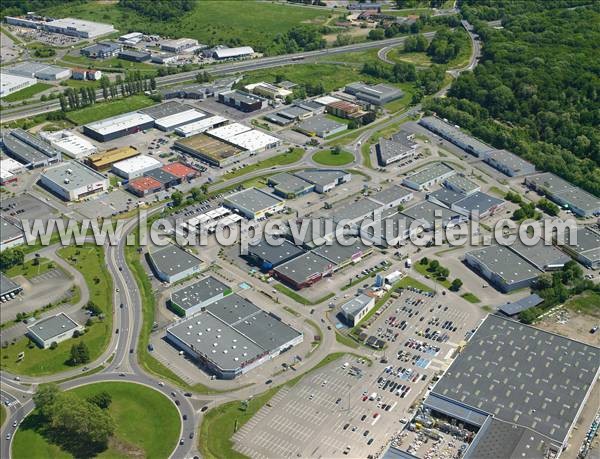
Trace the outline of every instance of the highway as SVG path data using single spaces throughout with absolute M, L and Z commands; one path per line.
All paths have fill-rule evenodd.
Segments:
M 384 40 L 353 44 L 339 47 L 261 58 L 230 63 L 212 65 L 198 70 L 160 77 L 156 78 L 157 88 L 193 80 L 198 73 L 205 71 L 214 76 L 222 76 L 231 74 L 287 65 L 306 63 L 320 57 L 350 52 L 354 52 L 386 46 L 397 46 L 403 43 L 407 37 L 403 36 Z M 1 112 L 2 122 L 7 122 L 55 111 L 61 109 L 58 100 L 51 100 L 30 105 L 7 108 Z M 429 38 L 433 36 L 435 31 L 423 34 Z M 102 90 L 97 90 L 97 97 L 102 99 Z
M 259 394 L 265 390 L 265 386 L 254 384 L 234 392 L 186 397 L 179 388 L 148 373 L 138 363 L 138 352 L 146 352 L 145 348 L 139 350 L 141 329 L 143 322 L 142 298 L 134 277 L 126 262 L 125 248 L 128 234 L 135 230 L 138 222 L 135 217 L 125 223 L 125 234 L 116 246 L 106 246 L 105 251 L 106 265 L 113 279 L 114 291 L 113 329 L 109 345 L 100 357 L 86 367 L 88 371 L 103 367 L 99 372 L 92 374 L 82 374 L 82 370 L 78 368 L 50 376 L 33 378 L 23 376 L 19 377 L 6 372 L 0 373 L 0 399 L 9 403 L 9 418 L 1 430 L 0 457 L 10 458 L 12 442 L 15 430 L 13 423 L 19 424 L 34 408 L 32 397 L 39 383 L 55 381 L 64 390 L 88 384 L 110 381 L 125 381 L 144 385 L 159 391 L 169 398 L 178 411 L 182 420 L 180 439 L 184 439 L 184 444 L 177 444 L 170 457 L 177 458 L 189 458 L 200 455 L 196 449 L 197 439 L 188 439 L 191 433 L 196 435 L 202 418 L 200 413 L 191 402 L 202 399 L 216 404 L 231 400 L 240 400 Z M 356 155 L 352 166 L 359 167 L 368 174 L 368 169 L 363 166 L 360 147 L 375 131 L 419 112 L 422 106 L 417 105 L 402 113 L 386 117 L 370 126 L 347 147 Z M 221 74 L 285 64 L 298 61 L 292 59 L 295 54 L 216 66 L 210 69 L 211 73 Z M 303 362 L 303 369 L 308 370 L 329 353 L 349 349 L 336 342 L 334 333 L 316 320 L 322 337 L 321 346 Z M 365 43 L 327 50 L 321 50 L 310 53 L 299 53 L 305 57 L 301 61 L 325 54 L 353 51 L 370 47 L 390 46 L 391 40 L 400 45 L 405 37 L 395 39 Z M 479 44 L 472 32 L 469 24 L 462 24 L 472 37 L 473 49 L 471 59 L 466 67 L 456 70 L 456 75 L 463 71 L 471 71 L 477 64 L 481 53 Z M 217 183 L 211 187 L 212 191 L 246 180 L 251 177 L 264 174 L 264 169 L 231 180 Z M 311 156 L 314 151 L 309 149 L 297 164 L 272 168 L 269 172 L 283 171 L 312 163 Z M 298 375 L 292 372 L 285 372 L 272 378 L 274 387 Z M 316 306 L 313 319 L 326 318 L 327 304 Z M 161 84 L 173 83 L 173 78 L 190 79 L 196 72 L 186 74 L 172 75 L 169 80 L 161 80 Z M 161 212 L 165 205 L 153 209 L 151 213 Z M 444 95 L 448 87 L 444 87 L 436 95 Z M 307 314 L 304 307 L 300 312 L 303 316 Z M 10 441 L 4 440 L 9 433 Z

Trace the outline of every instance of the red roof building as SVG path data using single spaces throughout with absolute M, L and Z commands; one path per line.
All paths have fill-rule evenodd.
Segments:
M 173 162 L 162 167 L 162 171 L 163 170 L 181 179 L 185 179 L 190 180 L 198 176 L 200 174 L 197 170 L 179 162 Z
M 142 197 L 156 192 L 162 190 L 162 184 L 157 180 L 153 178 L 144 176 L 135 179 L 129 182 L 127 186 L 127 190 L 139 197 Z

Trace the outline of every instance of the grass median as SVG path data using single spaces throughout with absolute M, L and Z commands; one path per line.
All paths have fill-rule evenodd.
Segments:
M 223 175 L 223 180 L 228 180 L 260 170 L 277 166 L 289 165 L 300 161 L 304 154 L 304 150 L 301 148 L 295 148 L 290 151 L 272 157 L 254 164 L 242 167 L 234 171 L 229 172 Z

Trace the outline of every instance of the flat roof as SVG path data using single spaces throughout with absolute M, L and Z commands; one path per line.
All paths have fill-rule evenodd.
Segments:
M 264 97 L 239 90 L 235 89 L 229 89 L 218 93 L 228 98 L 240 103 L 253 104 L 257 102 L 263 102 L 267 100 Z
M 479 249 L 468 252 L 468 254 L 476 259 L 490 271 L 501 277 L 508 285 L 537 277 L 543 272 L 518 255 L 507 247 L 496 245 Z
M 450 184 L 464 191 L 464 193 L 469 194 L 481 188 L 477 184 L 466 177 L 462 174 L 458 173 L 452 175 L 445 179 L 445 185 Z
M 569 431 L 589 390 L 597 378 L 600 361 L 600 348 L 579 342 L 496 315 L 488 315 L 464 348 L 432 390 L 432 394 L 442 396 L 458 403 L 478 409 L 493 415 L 496 419 L 529 428 L 561 444 L 565 441 Z
M 313 101 L 318 104 L 325 106 L 326 106 L 332 103 L 340 101 L 341 99 L 332 96 L 326 95 L 315 98 Z
M 55 147 L 63 149 L 64 151 L 73 156 L 88 155 L 97 152 L 97 147 L 86 139 L 71 132 L 66 130 L 60 130 L 62 131 L 50 132 L 41 132 L 40 135 L 47 141 L 52 143 Z
M 180 178 L 172 174 L 161 168 L 156 168 L 148 171 L 144 173 L 145 176 L 150 177 L 154 179 L 163 184 L 170 183 L 179 179 Z
M 494 148 L 482 142 L 476 138 L 464 132 L 452 125 L 434 116 L 422 117 L 419 123 L 427 128 L 445 134 L 443 136 L 470 147 L 473 150 L 479 155 L 492 151 Z
M 113 164 L 113 168 L 125 173 L 129 174 L 138 171 L 142 170 L 146 170 L 153 167 L 161 167 L 161 162 L 152 157 L 145 155 L 140 155 L 121 161 L 119 161 Z
M 317 115 L 310 117 L 298 124 L 299 128 L 305 131 L 314 132 L 326 132 L 334 130 L 346 125 L 345 124 L 331 119 L 324 116 Z
M 29 163 L 33 163 L 46 161 L 50 158 L 41 152 L 15 137 L 9 133 L 3 136 L 2 139 L 3 143 L 10 153 L 17 155 L 20 159 Z
M 14 281 L 0 272 L 0 296 L 3 296 L 21 288 L 19 284 Z
M 416 220 L 419 220 L 427 223 L 432 230 L 434 227 L 436 217 L 435 216 L 436 211 L 440 211 L 440 217 L 444 225 L 453 221 L 457 222 L 462 220 L 465 217 L 454 211 L 428 201 L 425 201 L 417 204 L 409 208 L 402 211 L 403 214 Z
M 284 201 L 262 190 L 252 187 L 254 188 L 245 189 L 227 196 L 226 201 L 235 206 L 252 212 L 258 212 L 283 202 Z
M 570 205 L 591 213 L 600 210 L 600 199 L 563 179 L 551 173 L 543 173 L 527 177 L 525 182 L 533 184 L 538 188 L 544 190 L 552 196 L 555 196 Z
M 496 162 L 510 168 L 514 171 L 524 173 L 526 173 L 522 171 L 527 171 L 532 169 L 535 170 L 534 165 L 513 153 L 507 150 L 501 149 L 503 150 L 493 150 L 486 153 L 486 157 L 492 159 Z
M 559 268 L 563 266 L 572 259 L 556 247 L 550 244 L 546 245 L 545 241 L 541 240 L 536 244 L 530 246 L 526 245 L 517 238 L 510 246 L 510 249 L 516 252 L 532 264 L 542 271 L 553 268 Z
M 143 176 L 145 177 L 139 177 L 132 180 L 128 182 L 128 187 L 141 191 L 145 191 L 162 188 L 162 183 L 158 181 L 153 178 Z
M 355 315 L 361 311 L 367 305 L 374 299 L 369 296 L 364 294 L 360 294 L 342 305 L 341 308 L 344 313 L 348 314 Z
M 286 172 L 282 172 L 269 177 L 268 179 L 269 183 L 273 184 L 275 188 L 282 191 L 286 193 L 298 193 L 303 191 L 309 188 L 314 186 L 314 185 L 296 176 Z
M 293 173 L 294 175 L 313 184 L 321 186 L 325 186 L 330 184 L 336 182 L 342 178 L 350 174 L 350 173 L 343 170 L 323 169 L 305 169 L 305 170 Z
M 203 112 L 199 111 L 195 109 L 191 109 L 186 111 L 181 112 L 157 119 L 155 121 L 156 127 L 167 130 L 172 129 L 180 125 L 198 120 L 203 118 L 207 115 Z
M 177 133 L 184 136 L 190 135 L 194 133 L 204 132 L 204 131 L 209 129 L 218 124 L 228 121 L 228 119 L 221 116 L 216 115 L 214 116 L 209 116 L 193 122 L 178 127 L 175 131 Z
M 180 113 L 186 112 L 194 108 L 189 105 L 185 104 L 175 101 L 168 101 L 163 103 L 145 108 L 139 110 L 139 114 L 140 113 L 147 115 L 156 120 Z
M 119 52 L 119 56 L 128 56 L 136 58 L 148 58 L 150 57 L 150 53 L 145 51 L 139 51 L 128 49 L 124 49 Z
M 272 146 L 280 142 L 279 138 L 266 134 L 253 128 L 252 130 L 246 131 L 228 138 L 227 141 L 245 150 L 254 151 Z
M 452 167 L 442 162 L 435 162 L 424 167 L 420 169 L 414 173 L 406 177 L 406 180 L 416 183 L 421 186 L 433 180 L 438 179 L 443 176 L 447 174 L 455 171 Z
M 228 140 L 235 136 L 244 132 L 251 131 L 252 129 L 251 127 L 238 123 L 234 122 L 205 132 L 209 135 L 223 140 Z
M 64 313 L 58 313 L 60 314 L 43 319 L 37 321 L 33 324 L 27 327 L 28 331 L 34 334 L 42 340 L 47 341 L 64 333 L 75 329 L 79 327 L 77 323 Z
M 414 148 L 414 146 L 407 145 L 404 143 L 389 139 L 381 138 L 378 143 L 378 151 L 382 159 L 385 160 L 410 153 Z
M 331 261 L 313 252 L 307 252 L 275 268 L 275 270 L 290 279 L 299 284 L 304 282 L 313 275 L 317 275 L 332 269 L 334 265 Z
M 329 244 L 324 244 L 314 249 L 312 252 L 330 261 L 335 265 L 339 265 L 353 258 L 354 257 L 359 258 L 366 252 L 372 250 L 372 247 L 364 244 L 358 239 L 350 245 L 343 245 L 338 242 L 336 238 Z
M 93 154 L 87 157 L 86 161 L 90 164 L 97 168 L 102 168 L 122 160 L 133 157 L 140 154 L 135 148 L 129 146 L 127 147 L 116 148 Z
M 93 184 L 99 181 L 107 181 L 108 179 L 103 175 L 77 161 L 69 161 L 46 169 L 42 175 L 46 179 L 51 181 L 63 189 L 71 191 Z
M 206 301 L 230 290 L 230 287 L 212 276 L 208 276 L 176 291 L 171 294 L 171 301 L 172 301 L 182 308 L 186 310 L 193 308 Z
M 175 275 L 184 272 L 193 267 L 201 265 L 202 261 L 201 259 L 178 246 L 173 244 L 169 244 L 165 246 L 149 252 L 149 254 L 153 262 L 161 272 L 170 275 Z
M 19 237 L 24 235 L 23 230 L 12 221 L 7 218 L 0 216 L 0 233 L 2 242 L 11 240 Z
M 219 48 L 214 51 L 218 58 L 223 58 L 234 57 L 242 55 L 246 55 L 253 54 L 254 52 L 253 48 L 249 46 L 241 46 L 243 47 L 227 48 Z
M 198 153 L 217 160 L 223 160 L 240 154 L 243 150 L 222 140 L 200 133 L 175 142 L 175 144 L 185 149 L 190 149 Z
M 298 337 L 301 333 L 265 311 L 261 310 L 256 313 L 239 321 L 234 325 L 235 329 L 250 339 L 264 349 L 270 351 L 278 348 Z
M 339 222 L 343 220 L 347 220 L 354 221 L 361 220 L 365 217 L 370 215 L 377 209 L 381 208 L 381 204 L 375 202 L 366 198 L 361 198 L 356 201 L 353 200 L 344 202 L 340 207 L 334 205 L 331 213 L 332 217 L 335 222 Z
M 265 239 L 261 239 L 257 244 L 250 245 L 248 249 L 249 253 L 259 257 L 263 260 L 274 265 L 281 261 L 296 257 L 304 253 L 304 250 L 285 239 L 281 245 L 269 245 Z
M 544 301 L 538 294 L 533 294 L 526 297 L 513 302 L 508 302 L 503 304 L 498 307 L 498 310 L 507 315 L 514 315 L 532 307 L 534 307 L 540 304 Z
M 163 166 L 162 169 L 172 175 L 181 178 L 185 178 L 191 175 L 198 174 L 198 171 L 180 162 L 173 162 Z
M 470 213 L 476 211 L 482 214 L 495 207 L 502 205 L 505 201 L 480 191 L 478 191 L 454 203 Z
M 384 189 L 374 194 L 369 196 L 369 199 L 373 200 L 383 205 L 387 205 L 400 199 L 404 199 L 411 195 L 412 195 L 412 191 L 406 188 L 396 185 L 392 186 Z
M 14 75 L 9 73 L 1 72 L 0 75 L 0 84 L 3 93 L 6 90 L 10 90 L 15 87 L 17 87 L 25 83 L 35 84 L 38 81 L 34 78 L 21 76 L 19 75 Z
M 392 86 L 381 83 L 374 85 L 369 85 L 361 82 L 357 82 L 346 85 L 346 88 L 350 88 L 357 91 L 367 94 L 371 96 L 383 98 L 397 95 L 403 93 L 400 89 Z
M 567 238 L 566 241 L 569 249 L 592 260 L 600 260 L 600 233 L 593 230 L 589 227 L 581 227 L 577 229 L 577 244 L 571 243 Z
M 427 194 L 427 199 L 435 199 L 445 205 L 449 207 L 465 198 L 464 194 L 453 191 L 447 188 L 443 188 Z
M 92 130 L 102 135 L 107 135 L 119 131 L 132 128 L 144 124 L 153 122 L 153 118 L 143 113 L 133 112 L 104 119 L 100 121 L 91 123 L 84 126 L 88 129 Z
M 112 24 L 109 24 L 79 19 L 67 17 L 67 18 L 56 19 L 52 21 L 45 23 L 46 26 L 58 27 L 66 29 L 74 29 L 86 32 L 92 37 L 94 37 L 116 31 Z

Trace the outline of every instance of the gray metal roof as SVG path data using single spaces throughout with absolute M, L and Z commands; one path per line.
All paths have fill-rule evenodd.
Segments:
M 4 135 L 2 139 L 3 143 L 9 152 L 16 156 L 21 162 L 30 163 L 35 163 L 47 161 L 50 158 L 34 148 L 30 146 L 13 136 L 9 134 L 8 135 Z
M 343 170 L 323 169 L 306 169 L 306 170 L 295 172 L 294 175 L 300 178 L 316 185 L 325 186 L 336 182 L 350 173 Z
M 443 137 L 450 139 L 454 142 L 461 143 L 470 147 L 479 156 L 493 150 L 493 148 L 470 135 L 434 116 L 427 117 L 423 117 L 418 123 L 437 133 L 443 134 Z
M 299 193 L 305 190 L 314 186 L 314 185 L 301 178 L 286 172 L 283 172 L 272 176 L 268 178 L 269 183 L 274 184 L 277 189 L 285 193 Z
M 470 213 L 477 211 L 480 214 L 484 214 L 493 208 L 503 204 L 505 201 L 480 191 L 478 191 L 454 203 L 456 205 Z
M 199 258 L 193 255 L 182 248 L 173 244 L 169 244 L 149 253 L 152 260 L 156 266 L 161 272 L 172 276 L 185 271 L 195 266 L 199 266 L 202 262 Z
M 546 245 L 545 241 L 541 240 L 536 244 L 531 246 L 526 245 L 517 238 L 512 245 L 508 246 L 513 250 L 539 269 L 543 271 L 553 268 L 559 268 L 563 266 L 571 260 L 571 258 L 554 246 L 550 244 Z
M 305 109 L 301 107 L 292 105 L 292 106 L 287 107 L 282 110 L 278 111 L 276 114 L 282 117 L 290 119 L 296 119 L 309 113 L 311 113 L 310 110 Z
M 390 137 L 391 140 L 397 143 L 399 143 L 409 148 L 413 148 L 417 145 L 414 139 L 414 133 L 401 129 Z
M 239 103 L 253 104 L 259 101 L 264 102 L 266 98 L 238 90 L 228 90 L 220 93 L 230 99 L 234 100 Z
M 344 313 L 352 315 L 356 315 L 358 313 L 368 304 L 373 300 L 373 298 L 364 294 L 360 294 L 342 305 L 341 308 Z
M 287 260 L 303 254 L 304 250 L 291 243 L 290 241 L 284 239 L 281 245 L 269 245 L 266 240 L 262 239 L 259 243 L 249 246 L 248 250 L 251 255 L 255 255 L 259 257 L 263 260 L 274 265 L 277 264 L 283 260 Z
M 433 198 L 445 205 L 449 207 L 465 198 L 465 194 L 455 192 L 447 188 L 443 188 L 427 194 L 427 199 Z
M 436 217 L 435 218 L 436 213 L 439 213 L 439 218 L 444 226 L 451 222 L 458 222 L 463 221 L 465 217 L 454 211 L 428 201 L 425 202 L 419 203 L 409 208 L 402 211 L 403 214 L 414 219 L 424 222 L 426 226 L 429 225 L 429 229 L 433 229 L 435 225 Z
M 334 221 L 339 222 L 343 220 L 349 220 L 353 222 L 360 220 L 372 214 L 374 210 L 381 208 L 381 204 L 375 202 L 366 198 L 362 198 L 356 201 L 347 201 L 339 207 L 335 206 L 334 207 L 331 213 Z
M 236 294 L 231 294 L 208 305 L 206 310 L 225 323 L 230 325 L 234 325 L 245 318 L 254 314 L 260 311 L 258 307 L 248 300 Z
M 0 297 L 5 295 L 21 289 L 20 285 L 11 279 L 0 272 Z
M 491 414 L 500 420 L 529 428 L 561 444 L 565 441 L 569 430 L 587 394 L 597 377 L 600 363 L 600 348 L 576 341 L 495 315 L 488 315 L 476 332 L 430 393 Z
M 298 127 L 303 130 L 311 132 L 328 132 L 339 128 L 345 125 L 343 123 L 339 122 L 326 117 L 326 116 L 317 115 L 310 117 L 298 124 Z
M 48 180 L 53 182 L 62 188 L 69 191 L 78 189 L 87 185 L 91 185 L 102 180 L 106 180 L 106 177 L 87 166 L 77 161 L 68 161 L 56 166 L 46 169 L 42 175 Z
M 281 202 L 282 200 L 262 190 L 255 188 L 249 188 L 230 195 L 225 198 L 229 203 L 252 212 L 258 212 L 271 207 Z
M 123 50 L 119 52 L 119 57 L 123 56 L 127 56 L 137 58 L 150 58 L 150 53 L 148 52 L 143 52 L 127 49 Z
M 230 289 L 230 287 L 212 276 L 209 276 L 191 284 L 176 291 L 171 294 L 171 300 L 183 309 L 188 309 L 193 308 L 206 301 L 225 292 Z
M 194 108 L 194 107 L 174 101 L 169 101 L 164 103 L 163 103 L 139 110 L 140 113 L 146 114 L 156 120 L 168 116 L 187 111 Z
M 431 181 L 450 173 L 454 171 L 454 169 L 448 165 L 442 162 L 435 162 L 424 167 L 412 174 L 406 177 L 406 179 L 419 185 L 423 185 Z
M 413 148 L 412 146 L 408 146 L 402 143 L 389 139 L 381 138 L 378 143 L 377 147 L 377 151 L 379 155 L 383 161 L 387 161 L 388 159 L 403 155 L 409 153 Z
M 411 195 L 412 195 L 412 191 L 406 188 L 400 186 L 394 185 L 384 189 L 374 194 L 369 196 L 369 200 L 370 199 L 379 203 L 383 205 L 387 205 L 400 199 L 404 199 Z
M 7 218 L 0 216 L 0 241 L 6 241 L 11 240 L 24 235 L 23 230 L 16 224 L 12 221 Z
M 418 457 L 411 454 L 405 451 L 403 451 L 394 447 L 390 446 L 389 448 L 384 454 L 381 458 L 382 459 L 419 459 Z
M 514 302 L 508 302 L 498 307 L 498 310 L 507 315 L 511 316 L 519 313 L 525 310 L 538 305 L 543 302 L 543 298 L 536 294 L 533 294 L 521 299 Z
M 509 285 L 537 277 L 543 272 L 508 248 L 498 245 L 492 246 L 474 250 L 468 253 L 488 268 L 491 272 L 495 273 L 503 279 L 505 283 Z
M 577 243 L 571 243 L 567 237 L 565 241 L 568 246 L 568 248 L 579 254 L 583 255 L 592 260 L 600 260 L 600 233 L 594 231 L 588 227 L 581 227 L 577 229 Z
M 494 159 L 494 161 L 507 167 L 519 174 L 529 173 L 529 171 L 535 171 L 534 165 L 513 153 L 507 150 L 501 149 L 503 150 L 493 150 L 486 153 L 486 158 Z
M 144 176 L 150 177 L 154 179 L 163 184 L 180 180 L 178 177 L 166 171 L 161 168 L 157 168 L 144 172 Z
M 456 419 L 478 427 L 482 426 L 490 415 L 486 412 L 440 395 L 432 391 L 424 402 L 425 407 L 444 414 Z
M 277 267 L 276 271 L 299 284 L 304 282 L 309 278 L 314 275 L 320 274 L 333 268 L 334 264 L 325 258 L 315 253 L 307 252 Z
M 28 331 L 34 334 L 42 340 L 47 341 L 68 331 L 76 329 L 79 325 L 65 314 L 60 312 L 59 314 L 37 321 L 34 324 L 27 327 Z
M 463 191 L 467 195 L 479 189 L 481 187 L 466 177 L 462 174 L 457 173 L 447 178 L 444 182 L 446 185 L 450 184 L 454 186 Z
M 340 265 L 354 257 L 359 257 L 366 252 L 372 250 L 372 247 L 363 244 L 361 240 L 358 239 L 350 245 L 341 245 L 335 238 L 329 245 L 327 244 L 322 245 L 313 250 L 314 253 L 330 261 L 336 265 Z
M 294 339 L 301 334 L 291 327 L 272 315 L 262 310 L 243 319 L 235 324 L 235 328 L 241 333 L 263 348 L 270 351 L 278 348 Z

